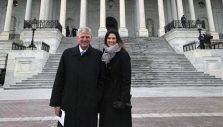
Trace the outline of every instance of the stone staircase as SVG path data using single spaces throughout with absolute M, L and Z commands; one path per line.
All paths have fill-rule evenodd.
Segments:
M 125 42 L 126 48 L 129 53 L 131 57 L 132 63 L 132 87 L 164 87 L 173 86 L 177 87 L 188 86 L 223 86 L 223 80 L 220 79 L 201 72 L 197 72 L 191 63 L 187 59 L 184 55 L 180 55 L 175 53 L 174 51 L 169 45 L 163 38 L 123 38 L 124 42 Z M 74 38 L 63 38 L 63 39 L 56 53 L 57 54 L 50 54 L 49 58 L 42 71 L 42 72 L 27 79 L 10 86 L 12 88 L 19 88 L 23 89 L 28 88 L 52 88 L 56 72 L 59 62 L 62 53 L 66 48 L 75 46 L 77 43 Z M 99 49 L 103 49 L 103 39 L 97 38 L 93 38 L 92 46 Z

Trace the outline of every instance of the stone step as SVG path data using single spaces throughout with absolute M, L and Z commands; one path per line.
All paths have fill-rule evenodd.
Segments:
M 165 40 L 164 38 L 123 38 L 126 48 L 129 53 L 131 58 L 132 68 L 132 87 L 164 87 L 173 86 L 177 87 L 188 86 L 197 86 L 201 87 L 206 86 L 223 86 L 223 80 L 214 77 L 209 75 L 202 72 L 197 72 L 191 63 L 187 59 L 183 54 L 176 54 L 169 44 Z M 11 87 L 16 89 L 19 88 L 32 88 L 30 89 L 39 88 L 51 88 L 54 82 L 55 77 L 56 73 L 62 53 L 65 49 L 69 47 L 73 47 L 77 45 L 76 39 L 72 37 L 68 38 L 63 38 L 58 49 L 57 50 L 56 54 L 50 54 L 49 58 L 42 71 L 42 72 L 18 83 Z M 103 38 L 93 38 L 92 46 L 101 50 L 104 46 Z
M 178 83 L 174 84 L 160 83 L 154 83 L 156 84 L 152 83 L 154 84 L 150 83 L 132 83 L 131 87 L 222 87 L 222 84 L 197 84 L 199 83 L 195 84 L 188 84 L 182 83 L 176 84 Z
M 140 83 L 138 84 L 142 83 L 147 84 L 153 83 L 151 84 L 156 83 L 160 84 L 158 83 L 168 84 L 214 84 L 212 85 L 216 84 L 221 85 L 223 84 L 222 80 L 221 82 L 219 81 L 169 81 L 165 80 L 167 81 L 162 80 L 164 81 L 156 80 L 145 81 L 141 81 L 137 80 L 137 81 L 132 80 L 133 85 L 135 83 Z

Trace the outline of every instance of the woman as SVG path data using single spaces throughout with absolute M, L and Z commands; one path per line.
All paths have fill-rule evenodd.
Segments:
M 102 61 L 104 62 L 105 66 L 104 72 L 104 76 L 103 95 L 100 107 L 100 117 L 99 126 L 102 127 L 132 127 L 131 108 L 132 107 L 130 102 L 131 94 L 130 96 L 131 80 L 131 66 L 130 57 L 127 51 L 125 50 L 124 45 L 117 31 L 113 30 L 111 30 L 106 33 L 104 41 L 105 45 L 106 45 L 102 56 Z

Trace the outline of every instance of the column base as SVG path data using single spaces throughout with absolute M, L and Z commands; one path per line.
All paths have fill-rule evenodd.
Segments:
M 3 32 L 1 33 L 0 34 L 0 40 L 9 40 L 9 32 Z
M 128 37 L 128 29 L 125 27 L 120 27 L 119 29 L 119 33 L 121 37 Z
M 211 36 L 213 36 L 213 39 L 219 39 L 219 33 L 215 32 L 210 32 Z
M 164 28 L 161 29 L 160 27 L 158 36 L 160 37 L 164 35 L 165 33 Z
M 98 31 L 98 37 L 104 37 L 107 31 L 108 30 L 104 27 L 100 27 Z
M 137 34 L 138 37 L 148 37 L 149 36 L 148 29 L 144 28 L 139 28 L 139 30 Z
M 66 29 L 64 28 L 62 28 L 62 34 L 65 38 L 66 36 Z

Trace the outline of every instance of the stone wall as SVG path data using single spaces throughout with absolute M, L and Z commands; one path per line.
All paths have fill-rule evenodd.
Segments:
M 199 49 L 195 49 L 197 50 L 193 50 L 185 52 L 184 54 L 197 70 L 198 71 L 206 73 L 223 79 L 223 50 L 221 49 L 208 50 L 208 49 L 203 50 Z
M 20 82 L 42 71 L 42 69 L 44 66 L 50 54 L 42 50 L 12 50 L 8 55 L 8 59 L 7 64 L 5 82 L 4 87 L 7 88 L 11 86 L 9 85 L 14 85 L 17 83 L 15 82 Z

